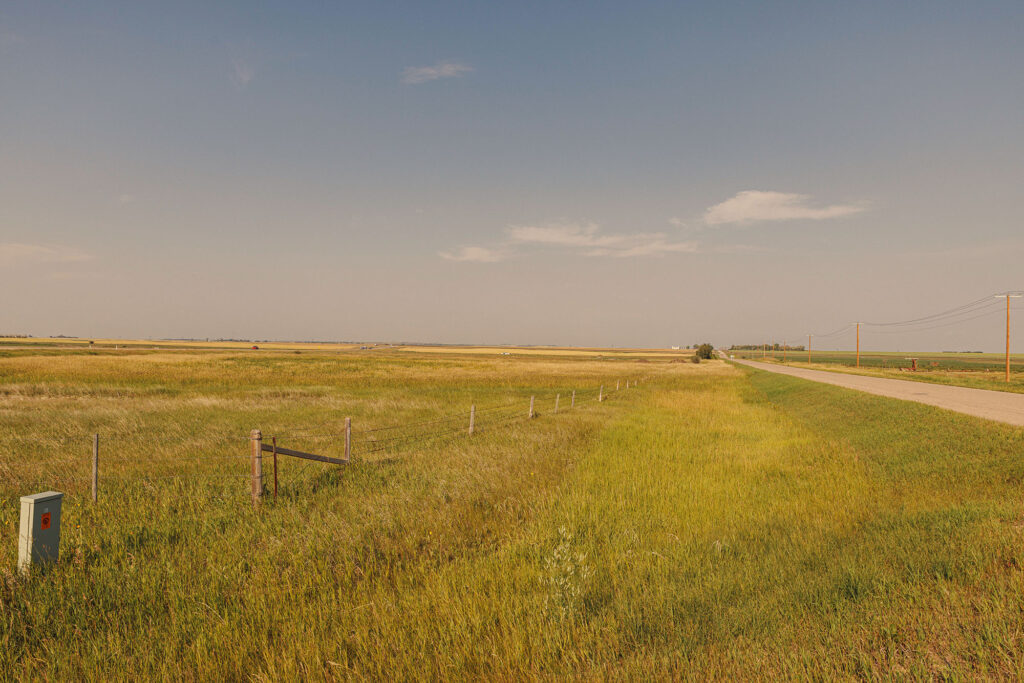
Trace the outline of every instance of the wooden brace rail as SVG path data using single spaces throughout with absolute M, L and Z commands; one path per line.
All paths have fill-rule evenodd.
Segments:
M 343 465 L 349 463 L 348 459 L 333 458 L 294 450 L 280 447 L 276 447 L 276 453 L 280 455 L 284 455 L 333 464 Z M 275 446 L 270 444 L 262 443 L 262 452 L 275 452 Z

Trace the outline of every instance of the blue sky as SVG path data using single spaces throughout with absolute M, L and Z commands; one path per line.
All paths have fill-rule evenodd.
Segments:
M 1024 4 L 1007 2 L 741 3 L 135 3 L 4 3 L 0 7 L 0 276 L 4 278 L 0 333 L 348 339 L 664 346 L 700 341 L 741 342 L 831 330 L 854 319 L 899 320 L 940 310 L 998 291 L 1023 288 Z M 937 331 L 863 341 L 877 348 L 999 348 L 1001 323 L 995 315 Z

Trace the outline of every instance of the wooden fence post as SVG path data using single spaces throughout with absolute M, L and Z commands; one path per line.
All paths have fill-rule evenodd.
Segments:
M 531 396 L 529 412 L 529 419 L 532 419 L 534 416 L 534 402 L 535 396 Z
M 616 392 L 619 391 L 620 385 L 620 381 L 617 380 L 616 385 Z
M 345 421 L 345 460 L 349 461 L 351 457 L 351 418 L 346 416 Z
M 598 401 L 601 402 L 603 401 L 603 385 L 601 385 L 599 389 L 599 394 Z
M 99 450 L 99 433 L 93 435 L 92 469 L 92 501 L 97 503 L 98 497 L 98 476 L 99 472 L 98 468 Z
M 556 394 L 556 397 L 554 409 L 554 414 L 557 414 L 559 406 L 560 396 L 560 394 Z
M 571 400 L 571 408 L 574 408 L 575 404 L 576 392 L 575 390 L 572 391 Z
M 260 502 L 263 491 L 262 456 L 262 434 L 260 429 L 253 429 L 250 434 L 251 446 L 251 495 L 254 506 Z
M 273 455 L 274 490 L 274 499 L 276 503 L 278 495 L 278 457 L 276 440 L 276 436 L 272 437 Z
M 475 426 L 475 403 L 471 407 L 469 423 L 469 429 L 468 431 L 469 435 L 473 435 Z

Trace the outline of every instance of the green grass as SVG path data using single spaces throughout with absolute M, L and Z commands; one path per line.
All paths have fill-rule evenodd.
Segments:
M 0 360 L 5 386 L 19 388 L 0 397 L 5 436 L 58 434 L 121 421 L 147 433 L 175 426 L 195 440 L 208 420 L 224 430 L 336 420 L 337 413 L 359 413 L 361 422 L 383 424 L 409 406 L 418 418 L 462 398 L 516 396 L 643 371 L 654 379 L 609 401 L 480 434 L 338 469 L 314 467 L 290 483 L 285 496 L 254 511 L 240 491 L 202 479 L 124 485 L 125 502 L 108 492 L 95 507 L 74 490 L 66 504 L 62 564 L 24 580 L 9 570 L 0 583 L 0 678 L 322 679 L 609 678 L 756 678 L 1021 677 L 1022 672 L 1022 431 L 935 409 L 712 362 L 698 365 L 549 360 L 427 359 L 269 358 L 242 371 L 219 354 L 194 354 L 183 369 L 174 363 L 25 360 Z M 17 486 L 3 477 L 0 567 L 13 567 Z M 162 445 L 154 452 L 129 440 L 128 459 L 152 458 L 171 470 L 180 445 Z
M 785 356 L 781 350 L 763 354 L 759 351 L 729 351 L 737 358 L 771 362 L 783 362 L 794 366 L 892 378 L 1019 393 L 1024 393 L 1024 358 L 1011 355 L 1011 375 L 1009 384 L 1005 380 L 1005 356 L 1000 354 L 958 353 L 861 352 L 860 368 L 856 368 L 856 352 L 814 351 L 808 364 L 806 351 L 789 351 Z M 911 356 L 918 358 L 917 370 L 912 372 Z

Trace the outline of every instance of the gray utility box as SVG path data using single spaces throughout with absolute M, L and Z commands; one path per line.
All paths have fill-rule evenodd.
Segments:
M 21 497 L 21 511 L 18 566 L 20 571 L 27 572 L 31 565 L 39 563 L 56 563 L 58 559 L 60 534 L 61 508 L 63 493 L 51 491 Z

